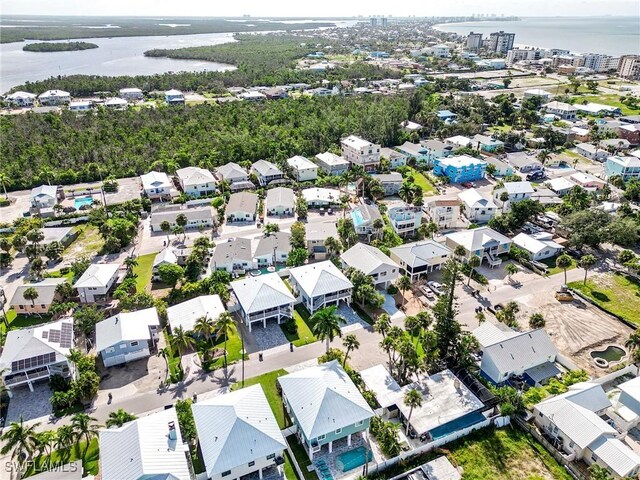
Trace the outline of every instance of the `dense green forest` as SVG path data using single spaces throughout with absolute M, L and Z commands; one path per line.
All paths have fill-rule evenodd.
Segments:
M 55 52 L 74 51 L 78 51 L 98 48 L 97 44 L 86 42 L 68 42 L 62 43 L 40 42 L 38 43 L 33 43 L 23 46 L 23 51 L 36 52 Z
M 74 96 L 92 95 L 96 92 L 111 92 L 115 94 L 121 88 L 136 86 L 146 91 L 163 90 L 174 88 L 202 93 L 223 93 L 226 87 L 237 86 L 271 85 L 303 82 L 312 84 L 324 78 L 334 82 L 345 79 L 365 78 L 370 79 L 397 78 L 401 72 L 392 71 L 367 64 L 363 62 L 358 62 L 322 73 L 295 69 L 295 61 L 316 49 L 314 37 L 305 37 L 282 35 L 236 35 L 237 42 L 204 47 L 198 47 L 170 50 L 153 50 L 145 53 L 151 56 L 160 56 L 169 55 L 175 58 L 195 58 L 237 65 L 237 70 L 222 72 L 186 72 L 170 73 L 146 76 L 120 76 L 116 77 L 77 75 L 65 77 L 55 77 L 14 87 L 12 91 L 24 90 L 38 94 L 50 89 L 61 89 L 69 92 Z
M 162 107 L 155 109 L 130 110 L 122 112 L 100 111 L 94 115 L 79 116 L 67 110 L 61 114 L 30 114 L 0 117 L 0 136 L 3 140 L 0 145 L 1 171 L 11 180 L 10 189 L 15 190 L 29 188 L 46 182 L 66 184 L 99 179 L 100 172 L 121 177 L 138 175 L 152 169 L 169 170 L 194 165 L 210 168 L 232 161 L 255 161 L 261 158 L 278 161 L 297 154 L 311 156 L 337 146 L 342 136 L 357 134 L 384 145 L 395 145 L 404 140 L 398 126 L 409 114 L 411 101 L 405 96 L 368 96 L 364 97 L 344 97 L 288 99 L 256 105 L 248 102 L 238 102 L 222 105 L 201 105 L 183 108 Z
M 0 43 L 20 42 L 27 39 L 42 40 L 59 40 L 85 38 L 98 38 L 144 36 L 157 36 L 239 32 L 312 29 L 335 25 L 330 20 L 325 23 L 310 23 L 302 20 L 298 23 L 284 23 L 274 19 L 256 19 L 237 21 L 233 19 L 193 17 L 181 17 L 173 18 L 169 17 L 157 18 L 123 17 L 58 17 L 54 19 L 45 16 L 36 19 L 37 27 L 27 24 L 23 27 L 8 28 L 4 29 L 0 38 Z M 3 21 L 10 20 L 18 24 L 23 20 L 20 16 L 6 16 Z M 96 28 L 111 24 L 114 28 Z M 35 17 L 29 17 L 29 22 L 33 22 Z

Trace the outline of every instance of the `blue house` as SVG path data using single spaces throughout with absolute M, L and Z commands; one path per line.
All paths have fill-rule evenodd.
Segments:
M 150 349 L 154 346 L 161 328 L 156 308 L 153 307 L 133 312 L 124 312 L 106 319 L 96 324 L 96 349 L 102 358 L 105 368 L 150 356 Z
M 640 158 L 633 156 L 609 156 L 606 161 L 605 166 L 605 176 L 608 178 L 617 175 L 621 176 L 624 181 L 634 178 L 639 179 L 640 177 Z
M 492 153 L 496 152 L 500 148 L 504 148 L 504 143 L 501 141 L 488 136 L 477 134 L 472 138 L 472 142 L 479 147 L 479 149 L 485 152 Z
M 289 416 L 297 428 L 297 437 L 307 452 L 310 459 L 326 445 L 329 453 L 333 451 L 335 442 L 350 448 L 354 442 L 360 446 L 364 443 L 363 435 L 369 428 L 370 420 L 375 414 L 348 375 L 339 363 L 335 360 L 330 362 L 286 375 L 278 378 L 282 393 L 283 402 Z
M 483 160 L 466 155 L 455 156 L 435 159 L 433 169 L 433 173 L 438 176 L 445 176 L 449 178 L 451 183 L 469 182 L 479 180 L 485 177 L 487 163 Z
M 448 110 L 438 110 L 436 114 L 440 120 L 444 121 L 445 122 L 450 123 L 456 120 L 458 115 Z

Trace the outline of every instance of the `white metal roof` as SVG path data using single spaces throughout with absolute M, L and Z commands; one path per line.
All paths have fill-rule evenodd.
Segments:
M 149 327 L 154 325 L 159 327 L 160 323 L 157 312 L 155 307 L 145 309 L 133 312 L 122 312 L 117 315 L 108 318 L 96 324 L 96 350 L 100 352 L 123 341 L 146 340 L 151 338 Z
M 277 273 L 271 273 L 254 277 L 247 277 L 243 279 L 232 282 L 230 285 L 234 292 L 245 313 L 248 314 L 293 303 L 295 299 L 287 287 Z
M 557 177 L 545 182 L 545 185 L 550 189 L 555 192 L 557 192 L 573 188 L 576 184 L 563 177 Z
M 493 201 L 489 198 L 486 198 L 480 194 L 480 192 L 474 188 L 470 188 L 458 193 L 458 199 L 470 208 L 474 208 L 495 209 L 497 208 Z
M 551 240 L 546 240 L 535 238 L 532 236 L 524 233 L 520 233 L 515 237 L 513 239 L 513 243 L 519 247 L 524 249 L 533 254 L 536 254 L 549 248 L 562 250 L 563 246 Z
M 325 435 L 336 430 L 371 418 L 374 414 L 368 404 L 350 378 L 338 362 L 334 361 L 285 375 L 278 378 L 280 385 L 290 407 L 307 439 L 314 439 L 321 435 Z
M 464 136 L 458 135 L 457 136 L 453 136 L 445 139 L 445 143 L 446 142 L 462 147 L 465 147 L 472 143 L 470 138 Z
M 48 90 L 39 95 L 39 98 L 60 97 L 70 97 L 70 93 L 65 91 L 59 90 L 53 89 L 55 90 Z
M 140 176 L 142 184 L 144 190 L 159 188 L 171 187 L 171 183 L 167 174 L 163 172 L 152 171 L 148 173 Z
M 266 204 L 267 208 L 271 208 L 281 206 L 289 208 L 293 208 L 295 205 L 295 196 L 294 192 L 291 188 L 283 187 L 277 187 L 268 190 L 266 200 Z
M 100 456 L 100 472 L 102 480 L 117 480 L 147 478 L 170 480 L 187 480 L 191 479 L 187 459 L 188 447 L 182 440 L 180 428 L 175 408 L 169 408 L 127 423 L 120 427 L 101 430 L 99 434 Z M 174 432 L 170 435 L 170 424 Z
M 530 182 L 526 181 L 520 181 L 516 182 L 504 182 L 503 187 L 511 196 L 511 194 L 530 193 L 534 193 L 534 189 Z
M 330 152 L 325 152 L 316 155 L 316 158 L 326 165 L 333 166 L 348 166 L 349 162 L 342 157 L 338 155 L 334 154 Z
M 455 232 L 445 235 L 448 238 L 457 244 L 463 246 L 468 251 L 473 251 L 486 248 L 495 244 L 508 244 L 512 243 L 512 240 L 496 231 L 488 227 L 481 227 L 479 228 Z
M 31 190 L 31 198 L 46 196 L 56 199 L 57 197 L 57 186 L 53 185 L 43 185 L 36 187 Z
M 368 275 L 375 272 L 380 266 L 387 266 L 399 269 L 399 265 L 380 250 L 378 248 L 359 242 L 343 253 L 340 257 L 348 266 L 355 268 Z
M 374 144 L 368 141 L 354 135 L 350 135 L 341 141 L 342 144 L 358 150 L 360 150 L 373 147 Z
M 261 386 L 258 384 L 192 404 L 193 416 L 199 436 L 200 446 L 208 478 L 213 477 L 231 469 L 285 450 L 287 446 Z
M 407 265 L 414 267 L 418 265 L 422 265 L 435 258 L 440 258 L 448 256 L 452 253 L 449 248 L 432 240 L 426 240 L 406 244 L 396 247 L 391 248 L 390 250 Z
M 324 188 L 313 187 L 302 190 L 302 194 L 306 202 L 321 201 L 332 203 L 336 203 L 339 201 L 341 194 L 339 190 Z
M 636 401 L 640 403 L 640 377 L 636 377 L 632 379 L 617 386 L 623 393 L 632 398 Z M 640 414 L 636 405 L 626 405 L 627 407 L 632 409 L 636 414 Z M 619 401 L 623 401 L 620 398 Z
M 505 325 L 504 329 L 499 326 L 488 321 L 486 321 L 471 332 L 476 338 L 483 349 L 490 345 L 501 342 L 518 334 Z
M 310 169 L 318 169 L 317 165 L 312 162 L 305 157 L 298 155 L 290 158 L 286 161 L 290 166 L 297 170 Z
M 157 210 L 151 213 L 150 223 L 154 226 L 160 226 L 165 220 L 172 224 L 176 223 L 177 217 L 181 215 L 185 216 L 189 222 L 194 222 L 203 221 L 210 222 L 214 215 L 213 207 L 208 205 L 206 206 L 191 208 L 186 208 L 166 210 Z
M 331 261 L 322 261 L 324 262 L 315 263 L 301 266 L 290 269 L 289 273 L 298 285 L 309 297 L 314 297 L 334 293 L 340 290 L 348 289 L 353 287 L 352 283 L 345 276 Z
M 204 184 L 209 183 L 215 183 L 216 181 L 213 175 L 209 170 L 197 167 L 185 167 L 187 168 L 178 169 L 176 172 L 177 175 L 181 180 L 185 186 L 194 185 Z
M 446 157 L 440 158 L 437 160 L 441 165 L 446 166 L 451 166 L 456 168 L 467 167 L 478 165 L 486 165 L 486 161 L 467 155 L 458 155 L 456 156 Z
M 76 282 L 73 286 L 76 288 L 95 288 L 106 287 L 111 279 L 117 272 L 119 268 L 119 264 L 110 263 L 105 264 L 94 264 L 90 265 L 80 278 Z
M 617 438 L 606 437 L 602 436 L 595 441 L 590 447 L 594 454 L 603 462 L 615 473 L 620 477 L 627 477 L 634 469 L 640 465 L 640 456 L 630 448 Z
M 11 372 L 12 363 L 16 361 L 31 358 L 50 353 L 56 353 L 56 361 L 60 361 L 69 354 L 70 348 L 73 347 L 73 321 L 69 317 L 58 321 L 34 327 L 14 330 L 10 330 L 7 335 L 0 359 L 0 370 L 7 370 L 7 372 Z M 69 324 L 71 329 L 71 347 L 67 347 L 63 347 L 60 333 L 62 329 L 63 324 Z M 59 331 L 57 336 L 50 335 L 51 331 Z
M 167 314 L 168 320 L 173 332 L 177 327 L 181 327 L 184 331 L 189 331 L 193 330 L 194 325 L 199 318 L 204 317 L 214 321 L 218 319 L 225 310 L 223 303 L 218 295 L 203 295 L 167 308 Z
M 154 267 L 167 263 L 173 264 L 177 264 L 177 257 L 173 251 L 172 247 L 166 247 L 157 254 L 154 259 L 153 266 Z
M 9 100 L 26 99 L 33 99 L 37 97 L 37 95 L 29 92 L 19 91 L 17 91 L 5 97 Z
M 265 177 L 270 176 L 278 175 L 282 175 L 283 173 L 274 163 L 264 160 L 259 160 L 252 165 L 252 170 L 256 171 L 260 175 Z
M 524 332 L 495 344 L 485 347 L 483 351 L 483 361 L 491 359 L 498 371 L 503 373 L 524 370 L 537 366 L 548 361 L 554 362 L 557 355 L 556 348 L 543 328 L 527 332 Z

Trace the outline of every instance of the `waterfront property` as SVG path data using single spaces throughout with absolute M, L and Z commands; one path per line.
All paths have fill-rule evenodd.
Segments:
M 185 167 L 187 168 L 178 169 L 176 172 L 180 185 L 184 193 L 191 196 L 197 197 L 210 195 L 215 193 L 217 182 L 214 176 L 209 170 L 197 167 Z
M 482 263 L 487 262 L 492 268 L 501 264 L 503 260 L 498 256 L 509 252 L 513 240 L 488 227 L 477 228 L 450 233 L 445 235 L 446 246 L 453 251 L 460 244 L 466 251 L 464 258 L 468 260 L 472 256 L 478 256 Z
M 96 332 L 96 351 L 100 354 L 105 367 L 110 367 L 150 356 L 150 349 L 154 347 L 158 338 L 158 334 L 161 330 L 159 318 L 155 307 L 131 312 L 122 312 L 97 323 L 95 328 Z
M 311 314 L 324 307 L 331 305 L 338 305 L 342 301 L 350 304 L 352 293 L 353 285 L 337 267 L 330 261 L 315 263 L 301 266 L 290 269 L 290 281 L 295 293 L 301 300 L 303 304 Z
M 46 314 L 54 301 L 61 299 L 56 291 L 59 284 L 66 283 L 66 278 L 46 278 L 38 282 L 20 285 L 16 288 L 15 292 L 8 305 L 15 310 L 17 314 L 31 315 L 34 314 Z M 24 293 L 29 289 L 35 289 L 38 294 L 37 298 L 33 300 L 29 300 L 24 297 Z
M 100 459 L 100 475 L 103 480 L 162 478 L 177 480 L 190 480 L 189 447 L 183 440 L 176 409 L 171 407 L 126 423 L 119 427 L 102 429 L 99 433 Z
M 248 277 L 235 281 L 230 284 L 240 309 L 240 314 L 250 332 L 255 323 L 261 323 L 265 329 L 267 320 L 275 319 L 280 324 L 292 317 L 293 306 L 295 299 L 277 273 L 270 273 L 254 277 Z
M 401 236 L 413 236 L 421 224 L 423 211 L 418 207 L 410 206 L 400 202 L 398 205 L 388 208 L 387 215 L 391 226 L 396 233 Z
M 338 362 L 335 360 L 327 363 L 295 372 L 279 377 L 278 381 L 281 387 L 284 406 L 297 430 L 297 436 L 311 460 L 326 446 L 330 454 L 335 442 L 346 438 L 348 447 L 352 442 L 352 437 L 368 431 L 370 419 L 375 415 L 356 386 Z
M 433 173 L 438 176 L 447 176 L 452 183 L 470 182 L 483 179 L 485 175 L 487 163 L 483 160 L 466 155 L 455 156 L 435 159 L 434 164 Z
M 486 198 L 477 190 L 472 188 L 463 191 L 458 194 L 458 197 L 462 205 L 462 210 L 466 218 L 471 222 L 481 224 L 486 223 L 496 215 L 497 211 L 497 207 L 490 198 Z
M 450 249 L 443 245 L 432 240 L 425 240 L 416 242 L 404 244 L 390 249 L 390 258 L 400 266 L 400 273 L 410 277 L 411 281 L 413 282 L 432 271 L 441 269 L 442 265 L 451 257 L 452 253 Z
M 360 271 L 372 277 L 375 286 L 386 289 L 390 285 L 396 281 L 399 276 L 400 266 L 392 259 L 377 248 L 363 243 L 358 243 L 340 255 L 343 268 L 351 267 Z
M 91 264 L 79 279 L 75 282 L 74 287 L 78 292 L 79 298 L 81 303 L 93 303 L 105 301 L 109 292 L 116 282 L 118 278 L 119 264 Z
M 74 367 L 67 357 L 74 346 L 73 318 L 66 318 L 58 321 L 30 328 L 12 330 L 7 333 L 5 344 L 0 357 L 0 371 L 6 388 L 10 397 L 12 396 L 12 388 L 27 385 L 32 392 L 34 391 L 33 384 L 42 381 L 47 381 L 52 375 L 59 375 L 65 378 L 72 376 Z
M 38 100 L 42 106 L 56 106 L 69 104 L 71 100 L 71 96 L 69 92 L 64 91 L 60 90 L 47 90 L 38 96 Z
M 257 477 L 261 480 L 265 476 L 281 478 L 283 474 L 284 452 L 287 446 L 261 385 L 257 384 L 228 393 L 222 394 L 192 404 L 193 417 L 198 435 L 199 449 L 202 453 L 207 479 L 211 480 L 251 478 Z
M 167 105 L 185 105 L 185 98 L 184 93 L 176 89 L 172 89 L 165 92 L 165 101 Z
M 28 92 L 21 91 L 17 91 L 5 97 L 5 101 L 11 105 L 17 107 L 32 107 L 37 97 L 35 94 Z
M 359 165 L 363 167 L 366 172 L 372 172 L 377 171 L 380 163 L 380 146 L 353 135 L 341 140 L 342 155 L 344 159 L 354 165 Z

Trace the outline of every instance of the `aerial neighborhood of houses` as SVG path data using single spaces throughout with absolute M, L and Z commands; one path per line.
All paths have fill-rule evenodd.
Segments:
M 551 74 L 592 75 L 612 71 L 627 82 L 640 76 L 640 59 L 514 47 L 514 34 L 499 31 L 484 39 L 480 33 L 439 38 L 419 47 L 414 42 L 404 60 L 376 50 L 362 55 L 369 63 L 399 68 L 427 56 L 435 66 L 458 62 L 456 72 L 481 74 L 472 92 L 452 92 L 426 115 L 406 117 L 385 139 L 366 130 L 348 132 L 317 151 L 274 153 L 273 157 L 217 164 L 205 158 L 155 163 L 137 176 L 73 185 L 40 184 L 30 191 L 6 191 L 0 207 L 0 303 L 2 315 L 0 366 L 4 452 L 32 474 L 55 457 L 85 464 L 79 476 L 34 478 L 82 478 L 91 457 L 96 480 L 340 479 L 345 478 L 450 480 L 468 478 L 453 450 L 465 443 L 514 430 L 568 478 L 637 478 L 640 473 L 640 257 L 638 253 L 640 182 L 640 115 L 623 115 L 621 108 L 576 100 L 557 86 Z M 63 107 L 87 116 L 98 107 L 121 110 L 155 101 L 158 108 L 190 108 L 191 93 L 121 88 L 118 98 L 74 99 L 65 91 L 13 92 L 4 101 L 26 110 L 49 112 Z M 223 98 L 253 102 L 280 101 L 287 97 L 408 93 L 436 81 L 424 71 L 343 88 L 331 84 L 233 88 Z M 476 94 L 511 111 L 509 121 L 467 122 Z M 321 50 L 305 58 L 304 68 L 319 71 L 334 68 Z M 593 87 L 607 92 L 614 87 L 602 82 Z

